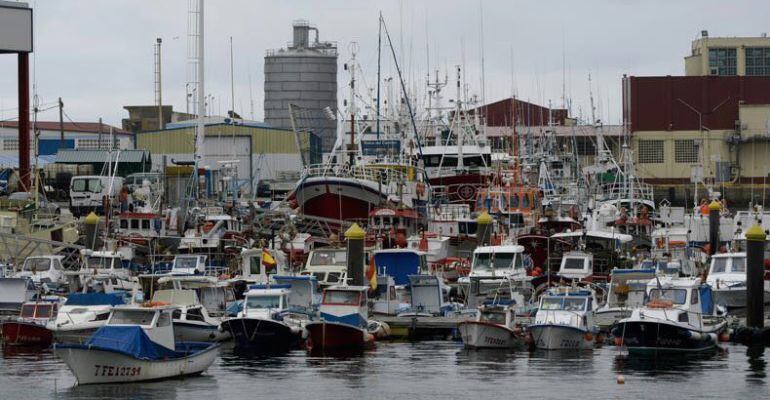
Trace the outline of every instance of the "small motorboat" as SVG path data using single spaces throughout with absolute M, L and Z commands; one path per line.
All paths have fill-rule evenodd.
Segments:
M 549 289 L 541 298 L 539 307 L 535 317 L 534 323 L 528 326 L 534 345 L 538 348 L 546 350 L 579 349 L 588 349 L 593 348 L 595 338 L 598 333 L 598 328 L 593 322 L 596 301 L 594 292 L 588 289 L 569 286 L 562 286 Z
M 111 313 L 106 325 L 98 330 L 83 344 L 58 344 L 54 346 L 55 354 L 64 360 L 77 379 L 79 385 L 89 384 L 135 382 L 198 375 L 204 372 L 215 360 L 219 345 L 215 343 L 183 342 L 175 342 L 171 313 L 176 308 L 171 306 L 148 303 L 147 306 L 136 305 L 116 306 Z
M 238 349 L 260 352 L 282 352 L 299 346 L 302 340 L 306 338 L 306 332 L 300 323 L 287 317 L 288 309 L 288 300 L 291 285 L 259 285 L 251 286 L 245 294 L 242 311 L 238 313 L 237 317 L 228 319 L 221 323 L 220 330 L 231 334 Z
M 719 335 L 727 329 L 727 321 L 714 307 L 712 291 L 710 286 L 701 282 L 700 278 L 659 277 L 651 280 L 647 287 L 647 301 L 645 305 L 634 310 L 631 316 L 614 325 L 611 331 L 617 345 L 625 346 L 630 353 L 636 353 L 670 351 L 680 351 L 693 352 L 713 349 L 717 344 Z
M 707 279 L 707 283 L 711 286 L 715 304 L 721 305 L 730 309 L 745 308 L 747 305 L 746 288 L 747 290 L 746 281 L 747 277 L 746 270 L 746 252 L 738 252 L 736 253 L 728 253 L 714 254 L 711 258 L 711 263 Z M 770 280 L 764 280 L 765 303 L 770 302 Z
M 26 302 L 22 306 L 18 318 L 2 322 L 2 333 L 3 343 L 7 345 L 35 346 L 48 347 L 52 342 L 53 336 L 51 331 L 45 327 L 48 322 L 56 317 L 61 298 L 55 297 L 45 297 L 35 301 Z
M 514 309 L 510 304 L 493 303 L 488 305 L 483 305 L 477 310 L 477 314 L 474 320 L 463 321 L 458 324 L 458 329 L 465 347 L 474 349 L 487 348 L 509 349 L 521 346 L 525 343 L 522 336 L 521 328 L 516 326 L 516 319 Z
M 105 325 L 113 307 L 117 305 L 125 304 L 127 294 L 122 292 L 112 293 L 73 293 L 67 296 L 66 301 L 60 308 L 56 317 L 48 322 L 47 327 L 53 334 L 53 338 L 56 343 L 82 343 L 101 327 Z
M 614 268 L 611 273 L 610 283 L 607 292 L 607 299 L 604 305 L 598 308 L 595 313 L 595 321 L 601 330 L 607 330 L 613 325 L 622 319 L 629 317 L 634 309 L 643 305 L 645 300 L 647 282 L 655 276 L 656 272 L 655 268 L 647 269 L 628 269 Z
M 365 286 L 332 286 L 324 290 L 323 297 L 320 307 L 320 321 L 309 322 L 306 327 L 309 334 L 308 349 L 313 350 L 326 350 L 361 349 L 373 345 L 375 336 L 368 331 L 368 317 L 367 292 L 369 288 Z

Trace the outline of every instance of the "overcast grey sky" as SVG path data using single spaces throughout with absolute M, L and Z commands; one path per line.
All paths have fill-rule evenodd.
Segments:
M 233 37 L 235 51 L 236 111 L 249 117 L 249 78 L 251 74 L 256 118 L 262 119 L 263 59 L 266 49 L 283 47 L 291 38 L 291 21 L 305 18 L 319 28 L 321 40 L 338 41 L 340 50 L 340 64 L 349 58 L 349 42 L 359 42 L 359 59 L 370 86 L 375 84 L 378 10 L 382 10 L 412 86 L 423 86 L 429 49 L 431 69 L 452 70 L 454 65 L 465 63 L 467 81 L 475 93 L 480 93 L 480 12 L 483 8 L 486 90 L 487 102 L 509 97 L 515 89 L 519 98 L 561 106 L 563 74 L 575 114 L 588 115 L 588 76 L 591 72 L 599 116 L 613 123 L 620 121 L 620 80 L 622 75 L 680 75 L 684 73 L 683 57 L 689 53 L 691 41 L 705 28 L 713 36 L 757 36 L 770 30 L 770 3 L 766 0 L 749 1 L 683 0 L 612 1 L 396 0 L 371 1 L 367 0 L 206 0 L 206 92 L 214 95 L 214 110 L 224 114 L 230 107 L 229 36 Z M 126 115 L 123 105 L 153 104 L 153 45 L 157 36 L 163 38 L 163 104 L 173 104 L 176 110 L 185 110 L 187 0 L 38 0 L 29 2 L 35 9 L 35 30 L 34 75 L 40 102 L 49 103 L 62 96 L 67 114 L 77 121 L 95 121 L 100 117 L 117 126 Z M 0 119 L 14 118 L 16 110 L 16 57 L 0 54 Z M 344 87 L 347 77 L 340 67 L 340 100 L 348 95 Z M 41 114 L 40 120 L 57 120 L 55 109 Z M 384 73 L 393 71 L 389 58 Z

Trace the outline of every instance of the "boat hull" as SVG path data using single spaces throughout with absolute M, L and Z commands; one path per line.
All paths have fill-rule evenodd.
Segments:
M 352 179 L 330 178 L 323 179 L 310 178 L 299 184 L 293 195 L 301 211 L 305 215 L 326 218 L 336 220 L 361 219 L 367 219 L 370 212 L 387 201 L 387 195 L 370 182 L 358 181 Z
M 593 348 L 594 344 L 592 333 L 582 329 L 566 325 L 557 325 L 544 324 L 540 325 L 532 325 L 527 328 L 531 332 L 534 345 L 538 348 L 546 350 L 577 350 Z
M 98 326 L 79 329 L 70 329 L 66 330 L 62 329 L 58 329 L 53 330 L 53 340 L 55 343 L 80 344 L 85 343 L 103 324 Z
M 306 326 L 309 336 L 308 348 L 312 350 L 319 349 L 361 349 L 373 345 L 374 341 L 374 336 L 369 333 L 364 329 L 354 326 L 340 323 L 325 321 L 320 322 L 311 322 Z
M 237 349 L 260 352 L 280 352 L 289 350 L 300 346 L 301 342 L 301 335 L 298 330 L 292 330 L 291 327 L 282 322 L 263 319 L 249 318 L 234 318 L 223 322 L 220 327 L 225 331 L 230 333 L 234 340 Z
M 594 315 L 594 321 L 599 328 L 605 332 L 618 322 L 623 319 L 630 317 L 632 313 L 632 309 L 628 308 L 611 308 L 609 309 L 601 309 L 596 311 Z
M 229 332 L 225 331 L 220 331 L 217 326 L 203 323 L 199 324 L 174 321 L 174 332 L 175 340 L 179 342 L 218 342 L 226 340 L 230 338 Z
M 213 363 L 218 353 L 217 351 L 218 345 L 213 344 L 204 350 L 189 356 L 170 360 L 142 360 L 127 355 L 109 351 L 85 348 L 55 347 L 55 354 L 63 359 L 76 378 L 79 385 L 109 383 L 121 383 L 160 380 L 201 374 Z
M 47 347 L 52 343 L 53 337 L 52 332 L 42 325 L 27 322 L 13 321 L 7 321 L 2 324 L 2 333 L 3 343 L 7 345 L 36 346 Z
M 696 332 L 686 328 L 662 321 L 624 321 L 613 326 L 612 333 L 615 338 L 615 342 L 627 348 L 629 352 L 637 352 L 641 353 L 648 352 L 673 351 L 692 352 L 709 350 L 714 348 L 717 344 L 717 339 L 720 328 L 712 331 Z
M 514 348 L 524 343 L 512 330 L 504 326 L 487 322 L 475 321 L 465 321 L 458 324 L 458 329 L 465 347 L 468 348 Z

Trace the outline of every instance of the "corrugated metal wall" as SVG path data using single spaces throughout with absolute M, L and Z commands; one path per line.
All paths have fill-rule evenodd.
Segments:
M 244 126 L 222 125 L 208 125 L 206 129 L 206 137 L 251 136 L 253 154 L 298 153 L 295 136 L 292 131 Z M 153 154 L 176 154 L 193 153 L 194 145 L 194 127 L 142 133 L 137 134 L 137 148 L 148 150 Z M 302 134 L 303 147 L 307 149 L 308 134 Z

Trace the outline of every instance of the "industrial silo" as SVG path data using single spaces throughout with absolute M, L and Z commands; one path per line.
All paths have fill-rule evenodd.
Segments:
M 286 48 L 268 51 L 265 57 L 264 113 L 266 122 L 275 127 L 293 129 L 288 106 L 293 105 L 296 128 L 311 131 L 321 138 L 323 152 L 330 151 L 335 141 L 337 123 L 335 118 L 337 107 L 337 47 L 335 42 L 320 42 L 317 28 L 304 21 L 294 21 L 293 26 L 293 42 L 288 43 Z

